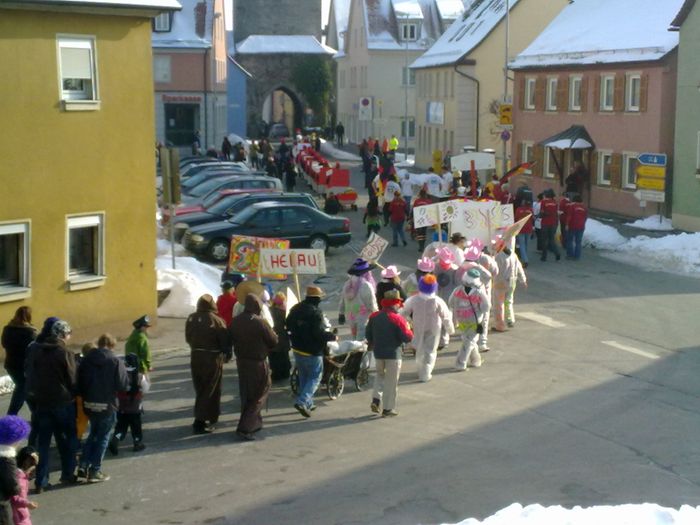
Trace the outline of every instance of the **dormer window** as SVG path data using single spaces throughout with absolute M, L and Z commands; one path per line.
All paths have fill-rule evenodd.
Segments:
M 172 23 L 172 13 L 164 13 L 156 16 L 153 21 L 153 32 L 170 32 Z
M 402 41 L 416 41 L 418 38 L 418 24 L 414 23 L 402 23 L 400 26 L 401 36 Z

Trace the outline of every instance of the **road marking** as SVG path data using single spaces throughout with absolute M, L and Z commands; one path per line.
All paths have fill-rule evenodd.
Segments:
M 602 341 L 602 344 L 621 350 L 625 351 L 644 357 L 651 359 L 658 359 L 659 356 L 636 348 L 619 343 L 613 340 L 607 341 Z
M 562 323 L 551 318 L 551 317 L 540 314 L 533 312 L 518 312 L 517 317 L 521 317 L 544 325 L 553 328 L 562 328 L 566 326 L 566 324 Z

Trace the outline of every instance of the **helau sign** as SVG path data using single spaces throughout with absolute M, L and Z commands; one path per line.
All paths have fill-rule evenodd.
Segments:
M 326 273 L 326 267 L 324 251 L 317 249 L 294 249 L 288 250 L 264 248 L 260 250 L 260 256 L 263 272 L 271 274 L 312 274 L 317 275 Z

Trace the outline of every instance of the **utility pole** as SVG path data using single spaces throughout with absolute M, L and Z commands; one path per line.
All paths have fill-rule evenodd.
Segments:
M 405 161 L 408 161 L 408 130 L 409 126 L 408 119 L 408 89 L 410 80 L 409 61 L 408 38 L 405 38 L 405 63 L 404 108 L 404 134 L 403 138 L 404 142 L 404 149 Z M 408 32 L 408 14 L 406 14 L 406 22 L 404 31 Z
M 505 16 L 505 45 L 503 77 L 504 82 L 503 97 L 503 104 L 508 104 L 508 71 L 509 49 L 509 20 L 510 0 L 505 0 L 505 7 L 506 11 Z M 502 140 L 502 177 L 507 173 L 507 140 Z

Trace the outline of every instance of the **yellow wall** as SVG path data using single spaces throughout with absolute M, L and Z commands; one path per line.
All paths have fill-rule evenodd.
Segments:
M 7 322 L 18 306 L 27 305 L 33 307 L 35 324 L 39 325 L 46 316 L 55 315 L 68 320 L 76 330 L 76 338 L 92 336 L 106 328 L 122 336 L 131 329 L 131 321 L 144 314 L 154 315 L 156 311 L 154 141 L 153 92 L 150 19 L 141 18 L 3 10 L 0 19 L 0 63 L 4 72 L 0 87 L 3 129 L 0 142 L 0 221 L 31 218 L 31 297 L 22 301 L 0 302 L 0 323 Z M 56 37 L 58 33 L 96 36 L 98 88 L 101 110 L 67 113 L 60 108 Z M 72 292 L 66 291 L 66 214 L 105 211 L 105 257 L 106 283 L 99 288 Z

